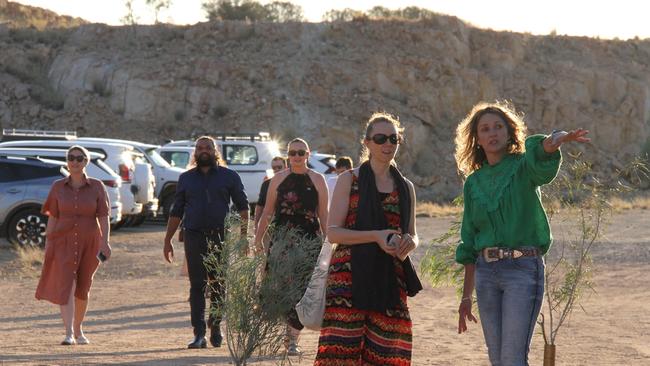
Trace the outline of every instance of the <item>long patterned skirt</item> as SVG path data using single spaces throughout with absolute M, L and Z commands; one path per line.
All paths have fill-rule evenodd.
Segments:
M 350 246 L 340 245 L 332 255 L 326 293 L 326 307 L 319 340 L 318 351 L 314 365 L 318 366 L 377 365 L 406 366 L 411 364 L 412 336 L 412 325 L 406 301 L 406 288 L 401 264 L 396 260 L 396 272 L 400 289 L 400 306 L 381 312 L 356 309 L 352 305 L 352 283 L 351 250 Z

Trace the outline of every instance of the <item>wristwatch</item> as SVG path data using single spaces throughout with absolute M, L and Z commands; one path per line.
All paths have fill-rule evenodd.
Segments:
M 564 136 L 568 135 L 568 132 L 567 132 L 563 130 L 553 130 L 550 136 L 551 137 L 551 141 L 553 145 L 557 145 L 558 144 L 558 140 Z

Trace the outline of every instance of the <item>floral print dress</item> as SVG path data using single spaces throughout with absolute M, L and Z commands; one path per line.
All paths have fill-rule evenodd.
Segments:
M 292 172 L 281 182 L 277 189 L 277 196 L 274 223 L 279 226 L 284 225 L 290 228 L 298 228 L 306 235 L 313 238 L 317 236 L 320 232 L 320 223 L 317 216 L 318 200 L 318 193 L 308 173 L 302 174 L 298 174 Z

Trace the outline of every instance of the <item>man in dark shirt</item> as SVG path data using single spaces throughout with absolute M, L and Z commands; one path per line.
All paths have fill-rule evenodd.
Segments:
M 242 219 L 242 234 L 245 235 L 248 223 L 248 202 L 239 174 L 219 164 L 221 160 L 214 140 L 210 137 L 204 136 L 197 139 L 194 154 L 195 167 L 181 174 L 177 185 L 174 206 L 170 213 L 164 244 L 164 258 L 171 263 L 174 255 L 172 239 L 182 219 L 184 228 L 184 246 L 190 283 L 190 295 L 191 323 L 194 329 L 194 339 L 187 348 L 206 348 L 205 291 L 208 279 L 214 279 L 214 273 L 207 273 L 202 257 L 208 253 L 208 241 L 220 246 L 224 235 L 224 220 L 228 213 L 231 200 L 235 205 Z M 214 347 L 219 347 L 223 341 L 220 329 L 220 319 L 209 319 L 211 332 L 210 341 Z M 212 304 L 221 304 L 223 297 L 222 285 L 217 283 L 210 296 Z
M 271 179 L 269 178 L 265 179 L 261 186 L 257 202 L 255 207 L 254 228 L 256 230 L 258 224 L 265 205 L 269 184 Z M 271 167 L 274 173 L 275 174 L 287 168 L 287 162 L 285 158 L 281 156 L 277 156 L 272 159 L 271 163 Z

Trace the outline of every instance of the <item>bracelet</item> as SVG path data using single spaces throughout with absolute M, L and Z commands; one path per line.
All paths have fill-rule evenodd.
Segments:
M 461 302 L 465 301 L 466 300 L 472 301 L 473 300 L 471 296 L 467 297 L 463 297 L 461 300 Z

